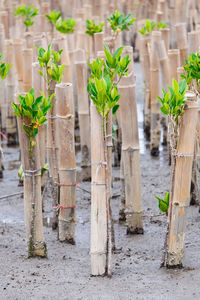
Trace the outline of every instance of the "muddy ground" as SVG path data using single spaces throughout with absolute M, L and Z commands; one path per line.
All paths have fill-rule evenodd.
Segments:
M 115 196 L 111 203 L 115 222 L 116 245 L 119 250 L 117 254 L 113 254 L 113 279 L 90 277 L 90 194 L 77 189 L 77 209 L 76 242 L 75 246 L 60 243 L 57 239 L 57 234 L 48 227 L 48 221 L 52 214 L 49 198 L 46 196 L 44 220 L 46 224 L 44 228 L 48 251 L 48 259 L 27 259 L 23 209 L 23 198 L 19 196 L 6 199 L 0 199 L 0 300 L 9 299 L 18 300 L 29 299 L 104 300 L 131 300 L 138 299 L 179 300 L 200 299 L 200 240 L 199 236 L 200 228 L 200 215 L 197 207 L 192 206 L 188 210 L 188 221 L 185 245 L 184 269 L 176 270 L 159 269 L 161 257 L 161 251 L 164 241 L 166 222 L 166 216 L 151 217 L 159 213 L 157 201 L 153 195 L 162 196 L 169 188 L 169 170 L 167 149 L 161 148 L 160 158 L 152 158 L 149 153 L 148 143 L 144 141 L 142 126 L 142 84 L 140 66 L 136 63 L 137 87 L 137 94 L 140 134 L 142 185 L 142 192 L 144 211 L 144 235 L 126 236 L 126 225 L 118 222 L 118 216 L 120 201 L 120 192 L 119 169 L 114 169 L 114 179 L 113 192 Z M 19 149 L 7 148 L 3 144 L 4 158 L 4 178 L 0 182 L 0 197 L 7 194 L 23 191 L 18 185 L 17 170 L 19 166 Z M 90 191 L 90 182 L 79 184 L 86 189 Z

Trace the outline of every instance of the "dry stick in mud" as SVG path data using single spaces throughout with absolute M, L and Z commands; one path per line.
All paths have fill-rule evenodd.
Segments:
M 105 60 L 97 58 L 93 63 L 89 65 L 91 69 L 91 78 L 89 79 L 88 92 L 93 102 L 91 108 L 91 127 L 92 131 L 91 136 L 92 177 L 92 195 L 91 218 L 91 251 L 92 275 L 102 275 L 107 274 L 110 278 L 112 274 L 111 258 L 112 248 L 112 224 L 110 210 L 110 202 L 111 194 L 109 172 L 109 161 L 108 142 L 110 139 L 110 134 L 107 133 L 110 129 L 108 121 L 112 110 L 115 114 L 119 106 L 118 103 L 120 97 L 117 86 L 122 77 L 127 73 L 129 62 L 130 64 L 129 56 L 121 57 L 123 47 L 120 48 L 112 55 L 107 45 L 106 44 L 104 50 L 106 58 Z M 114 82 L 114 80 L 118 74 L 118 81 Z M 98 141 L 98 147 L 96 144 L 97 139 Z M 99 218 L 97 218 L 97 210 L 98 214 Z M 95 136 L 98 135 L 98 140 Z M 96 117 L 96 124 L 94 118 Z
M 121 94 L 120 103 L 119 101 L 120 106 L 119 110 L 121 123 L 122 133 L 122 156 L 124 172 L 125 188 L 125 211 L 127 226 L 127 234 L 137 234 L 143 233 L 142 209 L 141 186 L 140 162 L 139 145 L 138 127 L 137 116 L 136 101 L 135 82 L 135 78 L 133 68 L 130 67 L 131 71 L 128 77 L 123 77 L 120 83 L 119 88 L 119 93 Z
M 172 206 L 174 202 L 175 204 L 174 197 L 174 190 L 175 184 L 174 186 L 176 166 L 176 161 L 177 157 L 176 156 L 178 143 L 180 142 L 179 137 L 180 124 L 182 121 L 185 105 L 186 96 L 185 95 L 187 88 L 187 84 L 185 79 L 179 83 L 174 79 L 172 81 L 172 87 L 168 87 L 169 91 L 168 93 L 163 89 L 163 98 L 159 97 L 158 98 L 161 103 L 160 109 L 164 115 L 168 115 L 169 120 L 168 124 L 169 128 L 169 138 L 171 150 L 171 163 L 170 186 L 170 195 L 168 213 L 167 225 L 167 229 L 165 239 L 162 259 L 161 263 L 161 267 L 165 265 L 166 252 L 168 252 L 169 240 L 169 230 L 171 229 L 172 213 Z M 187 175 L 188 177 L 188 172 Z
M 58 150 L 56 142 L 56 133 L 55 122 L 56 124 L 55 107 L 56 100 L 55 93 L 55 84 L 61 82 L 63 75 L 64 65 L 60 66 L 58 64 L 61 58 L 62 50 L 58 52 L 52 50 L 52 44 L 50 44 L 47 50 L 40 48 L 36 47 L 38 54 L 38 58 L 40 65 L 40 67 L 44 69 L 44 71 L 40 73 L 42 77 L 44 77 L 46 87 L 48 96 L 52 100 L 51 108 L 48 112 L 47 139 L 47 158 L 49 165 L 49 173 L 52 180 L 52 189 L 53 203 L 53 207 L 57 206 L 58 202 L 58 188 L 56 184 L 58 181 L 58 171 L 57 150 Z M 55 209 L 53 215 L 52 229 L 56 229 L 58 225 L 58 215 Z
M 19 96 L 16 103 L 12 103 L 13 111 L 18 116 L 19 135 L 23 168 L 24 172 L 24 207 L 25 217 L 26 237 L 28 248 L 28 256 L 31 257 L 38 256 L 43 257 L 47 257 L 46 243 L 44 241 L 43 227 L 42 210 L 41 185 L 41 174 L 40 153 L 38 137 L 37 135 L 38 129 L 46 120 L 45 114 L 50 107 L 50 99 L 46 99 L 42 96 L 36 99 L 34 96 L 34 91 L 32 88 L 29 93 Z M 37 115 L 35 113 L 37 108 Z M 32 115 L 34 110 L 34 116 Z
M 75 245 L 75 217 L 76 195 L 76 160 L 75 156 L 74 133 L 74 111 L 73 92 L 73 88 L 71 83 L 62 83 L 57 85 L 56 86 L 56 119 L 57 117 L 56 128 L 57 136 L 56 136 L 58 148 L 58 165 L 59 181 L 58 185 L 60 190 L 60 202 L 57 207 L 59 210 L 59 214 L 58 239 L 62 242 L 67 242 Z
M 76 70 L 77 83 L 78 93 L 78 112 L 79 122 L 80 134 L 81 152 L 82 156 L 81 163 L 82 170 L 81 171 L 81 176 L 82 180 L 87 180 L 91 178 L 91 166 L 90 168 L 91 154 L 90 131 L 90 127 L 89 104 L 87 91 L 85 87 L 87 86 L 87 67 L 85 55 L 85 51 L 80 49 L 76 51 L 76 56 L 77 58 L 75 62 Z

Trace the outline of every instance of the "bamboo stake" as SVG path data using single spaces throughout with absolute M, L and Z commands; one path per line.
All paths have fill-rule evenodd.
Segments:
M 87 66 L 85 57 L 85 53 L 83 50 L 79 50 L 76 54 L 78 58 L 75 63 L 76 67 L 77 86 L 78 90 L 78 109 L 79 123 L 80 133 L 81 151 L 82 155 L 81 166 L 82 167 L 81 176 L 82 180 L 87 180 L 92 177 L 91 176 L 91 170 L 90 163 L 91 159 L 90 154 L 91 150 L 90 149 L 90 126 L 89 105 L 88 96 L 86 88 L 87 84 Z
M 23 90 L 24 92 L 28 92 L 32 87 L 32 70 L 33 54 L 33 50 L 31 49 L 23 49 L 22 53 L 23 55 Z
M 13 39 L 14 50 L 15 64 L 18 77 L 18 86 L 17 88 L 19 92 L 23 92 L 23 58 L 22 60 L 23 55 L 22 55 L 25 42 L 24 40 L 20 39 L 15 39 L 14 41 Z
M 191 181 L 192 165 L 194 152 L 194 148 L 195 136 L 198 112 L 198 106 L 196 100 L 196 95 L 192 92 L 187 92 L 186 95 L 187 99 L 184 114 L 182 118 L 180 127 L 178 143 L 176 154 L 175 163 L 175 174 L 173 186 L 172 201 L 172 206 L 170 228 L 168 242 L 167 261 L 167 265 L 169 268 L 174 267 L 182 267 L 182 261 L 184 249 L 184 244 L 186 225 L 186 217 L 187 209 L 189 205 L 190 197 L 190 189 Z
M 161 32 L 157 31 L 153 31 L 152 34 L 151 46 L 150 65 L 150 70 L 151 76 L 150 74 L 151 94 L 151 142 L 150 140 L 151 155 L 156 156 L 160 155 L 159 154 L 160 132 L 160 115 L 159 102 L 157 101 L 157 97 L 159 94 L 159 63 L 158 59 L 157 50 L 161 40 Z
M 14 66 L 13 66 L 10 71 L 7 77 L 6 99 L 6 131 L 8 140 L 7 141 L 7 146 L 16 145 L 17 141 L 17 129 L 16 116 L 14 116 L 12 111 L 11 104 L 14 98 L 16 90 L 15 89 L 16 78 L 15 77 L 15 70 Z M 14 64 L 14 56 L 13 41 L 11 40 L 6 40 L 5 42 L 6 56 L 6 62 L 13 65 Z
M 31 257 L 38 256 L 43 257 L 47 257 L 47 251 L 46 244 L 44 240 L 43 227 L 42 210 L 41 187 L 41 170 L 39 150 L 39 145 L 37 137 L 35 139 L 36 144 L 33 148 L 32 159 L 30 158 L 29 153 L 29 138 L 23 128 L 23 124 L 22 120 L 18 118 L 19 133 L 21 153 L 23 167 L 24 173 L 24 206 L 25 220 L 26 234 L 26 238 L 28 249 L 28 256 Z M 18 100 L 16 99 L 16 103 L 18 104 Z
M 92 175 L 91 216 L 91 274 L 95 276 L 100 275 L 104 275 L 106 272 L 107 250 L 107 223 L 106 190 L 105 165 L 104 148 L 104 142 L 102 122 L 102 117 L 98 113 L 94 104 L 91 101 L 91 157 Z
M 179 49 L 170 49 L 169 51 L 168 49 L 169 66 L 169 78 L 174 78 L 177 82 L 178 80 L 177 68 L 180 67 L 180 53 Z
M 144 105 L 144 131 L 146 135 L 147 139 L 150 139 L 150 117 L 151 119 L 150 110 L 151 106 L 150 83 L 150 52 L 149 54 L 150 37 L 148 34 L 147 36 L 141 37 L 140 42 L 140 51 L 141 63 L 142 67 L 143 75 L 145 86 Z
M 200 39 L 199 32 L 197 31 L 191 31 L 193 32 L 189 32 L 188 35 L 188 54 L 195 53 L 197 53 L 199 50 L 199 43 Z
M 6 107 L 7 109 L 6 103 L 5 92 L 6 94 L 6 89 L 5 84 L 6 86 L 6 80 L 1 80 L 0 85 L 0 99 L 1 117 L 1 128 L 3 132 L 6 132 Z M 5 37 L 4 28 L 3 24 L 0 24 L 0 53 L 4 53 L 5 51 Z M 0 166 L 1 168 L 1 163 Z
M 74 113 L 73 92 L 73 88 L 71 83 L 62 83 L 57 85 L 56 86 L 56 113 L 57 119 L 56 126 L 58 150 L 58 165 L 60 185 L 60 203 L 59 218 L 58 237 L 61 242 L 67 242 L 75 245 L 75 220 L 76 186 L 76 160 L 75 156 L 74 133 Z
M 188 46 L 187 39 L 186 24 L 184 23 L 180 23 L 175 25 L 176 29 L 177 45 L 180 51 L 180 62 L 181 66 L 185 64 L 185 59 L 187 59 L 188 53 Z
M 119 88 L 119 93 L 122 95 L 120 99 L 120 115 L 122 131 L 122 152 L 124 168 L 125 184 L 126 209 L 125 211 L 126 215 L 127 227 L 127 234 L 143 234 L 142 210 L 141 187 L 141 183 L 139 149 L 139 139 L 138 135 L 137 114 L 136 104 L 135 83 L 135 79 L 133 71 L 127 78 L 122 78 Z

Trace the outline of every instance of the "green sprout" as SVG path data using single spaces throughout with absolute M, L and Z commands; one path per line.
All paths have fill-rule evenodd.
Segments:
M 55 25 L 56 30 L 64 34 L 66 34 L 73 33 L 75 29 L 76 21 L 72 18 L 67 18 L 64 20 L 61 18 L 59 18 Z
M 100 24 L 95 24 L 95 21 L 93 20 L 89 21 L 91 20 L 86 20 L 86 29 L 87 29 L 85 33 L 91 36 L 92 36 L 96 33 L 104 31 L 103 30 L 104 23 L 102 22 L 98 23 Z
M 57 21 L 58 21 L 61 16 L 61 12 L 58 12 L 55 10 L 51 11 L 50 11 L 49 16 L 48 14 L 44 16 L 53 24 L 54 25 L 55 25 Z
M 2 80 L 6 79 L 7 76 L 9 72 L 12 67 L 13 66 L 8 63 L 3 62 L 2 59 L 4 55 L 5 54 L 1 54 L 0 57 L 0 76 Z
M 166 27 L 166 23 L 160 22 L 156 24 L 157 28 L 160 29 L 165 29 Z
M 168 214 L 169 202 L 169 192 L 167 192 L 165 193 L 165 197 L 166 198 L 162 199 L 156 196 L 154 196 L 158 201 L 159 209 L 162 210 L 160 211 L 165 213 Z
M 59 84 L 62 80 L 63 75 L 65 66 L 63 65 L 57 65 L 60 61 L 63 50 L 61 50 L 57 52 L 52 49 L 52 44 L 50 44 L 49 43 L 47 51 L 43 48 L 38 48 L 40 47 L 36 46 L 35 47 L 38 53 L 38 59 L 41 69 L 45 69 L 45 73 L 40 70 L 40 75 L 46 80 L 48 87 L 48 95 L 50 98 L 51 94 L 51 90 L 50 86 L 52 81 L 54 81 Z
M 156 26 L 156 22 L 147 20 L 145 20 L 145 23 L 144 28 L 143 26 L 139 32 L 143 35 L 145 36 L 147 34 L 151 34 L 153 30 Z
M 185 65 L 183 66 L 185 71 L 185 75 L 181 75 L 181 78 L 185 79 L 188 85 L 190 85 L 192 89 L 196 89 L 194 90 L 199 93 L 198 86 L 199 88 L 200 78 L 200 57 L 199 53 L 193 54 L 195 53 L 193 53 L 189 55 L 188 60 L 185 60 Z M 194 86 L 194 82 L 196 82 L 196 86 Z
M 47 121 L 46 116 L 47 112 L 51 107 L 51 98 L 53 97 L 47 98 L 46 98 L 42 92 L 40 97 L 35 98 L 35 93 L 34 89 L 31 89 L 25 96 L 19 95 L 19 104 L 17 104 L 13 102 L 11 103 L 13 110 L 13 112 L 16 116 L 22 120 L 23 124 L 23 128 L 26 132 L 29 138 L 29 155 L 32 160 L 32 150 L 35 144 L 34 140 L 33 142 L 34 136 L 35 138 L 38 133 L 39 127 Z
M 137 19 L 135 18 L 131 18 L 131 14 L 128 14 L 126 17 L 123 13 L 122 15 L 117 9 L 113 14 L 111 14 L 110 18 L 107 19 L 110 24 L 110 26 L 114 33 L 113 49 L 114 49 L 116 40 L 118 36 L 119 32 L 124 31 L 129 31 L 130 29 L 131 26 L 132 28 L 134 21 Z
M 98 113 L 102 116 L 105 124 L 109 113 L 111 109 L 114 115 L 119 107 L 118 103 L 120 96 L 118 93 L 118 88 L 117 86 L 123 76 L 127 76 L 128 66 L 131 60 L 130 60 L 128 55 L 122 58 L 121 55 L 122 55 L 123 47 L 121 47 L 112 55 L 107 45 L 105 45 L 104 51 L 106 56 L 106 60 L 100 59 L 98 58 L 91 63 L 93 64 L 89 64 L 91 71 L 91 77 L 90 77 L 87 89 L 90 96 L 97 108 Z M 118 76 L 118 80 L 115 81 L 116 76 Z
M 164 88 L 163 90 L 162 88 L 163 98 L 159 97 L 157 97 L 160 102 L 161 102 L 161 106 L 160 109 L 163 114 L 168 115 L 173 119 L 175 120 L 176 124 L 178 124 L 179 117 L 184 113 L 184 109 L 186 98 L 185 99 L 185 94 L 187 90 L 187 83 L 185 79 L 183 80 L 179 83 L 174 79 L 172 81 L 172 87 L 168 87 L 169 92 L 165 92 Z
M 28 31 L 28 28 L 34 24 L 33 18 L 38 15 L 39 9 L 35 8 L 31 5 L 32 6 L 28 6 L 23 4 L 22 5 L 14 9 L 14 16 L 21 16 L 24 20 L 24 22 L 23 22 L 26 27 L 26 31 Z

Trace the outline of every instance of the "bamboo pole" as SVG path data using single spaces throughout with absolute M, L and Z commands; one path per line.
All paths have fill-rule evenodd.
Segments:
M 17 73 L 18 85 L 17 89 L 19 92 L 23 92 L 23 62 L 24 62 L 22 58 L 23 56 L 23 50 L 25 42 L 24 40 L 20 39 L 15 39 L 14 41 L 13 39 L 14 50 L 15 64 Z
M 6 132 L 6 100 L 5 96 L 6 90 L 6 80 L 1 80 L 0 85 L 0 98 L 1 116 L 1 130 L 4 132 Z M 1 54 L 5 52 L 5 37 L 4 28 L 3 24 L 0 24 L 0 52 Z
M 58 237 L 61 242 L 67 242 L 75 245 L 75 223 L 76 189 L 76 160 L 75 156 L 74 133 L 74 113 L 73 92 L 73 88 L 71 83 L 62 83 L 57 85 L 56 86 L 56 113 L 57 119 L 56 126 L 58 150 L 58 165 L 60 185 L 60 203 L 59 218 Z
M 177 68 L 180 67 L 180 50 L 178 49 L 171 49 L 169 50 L 168 51 L 169 67 L 169 78 L 171 79 L 173 78 L 177 80 L 178 82 L 178 79 Z
M 168 242 L 167 261 L 167 265 L 169 268 L 176 267 L 181 267 L 182 263 L 184 248 L 184 244 L 186 225 L 186 219 L 187 209 L 189 205 L 190 199 L 190 189 L 191 181 L 192 165 L 194 152 L 194 148 L 195 136 L 198 112 L 198 107 L 196 99 L 196 95 L 192 92 L 187 92 L 186 95 L 187 99 L 184 114 L 181 121 L 179 135 L 178 144 L 176 153 L 175 164 L 175 174 L 173 186 L 172 199 L 172 207 L 170 227 Z
M 122 153 L 124 169 L 125 185 L 126 210 L 125 208 L 127 226 L 127 234 L 143 234 L 142 209 L 141 186 L 140 164 L 139 143 L 138 130 L 137 115 L 136 102 L 135 79 L 133 71 L 128 77 L 122 79 L 120 83 L 119 90 L 120 95 L 121 93 L 120 104 L 120 116 L 122 131 Z
M 158 54 L 159 58 L 161 75 L 162 81 L 162 87 L 165 91 L 169 84 L 171 79 L 169 76 L 169 61 L 168 57 L 164 40 L 161 40 L 160 44 L 158 46 Z M 163 140 L 162 144 L 165 145 L 167 145 L 168 135 L 168 121 L 166 116 L 162 116 L 161 121 L 161 122 L 163 129 Z
M 80 132 L 81 152 L 82 156 L 81 165 L 82 168 L 81 175 L 82 180 L 87 180 L 92 177 L 91 176 L 91 170 L 90 163 L 91 159 L 90 152 L 91 152 L 90 148 L 90 126 L 89 105 L 88 96 L 86 88 L 87 84 L 87 66 L 86 61 L 85 54 L 84 50 L 80 50 L 76 53 L 77 55 L 77 59 L 75 63 L 76 69 L 77 84 L 78 92 L 78 108 L 79 124 Z
M 95 276 L 100 275 L 104 275 L 106 272 L 107 250 L 107 220 L 106 193 L 106 188 L 105 167 L 104 146 L 104 142 L 102 121 L 102 117 L 98 113 L 95 105 L 91 101 L 91 162 L 92 170 L 91 168 L 92 178 L 91 201 L 91 263 L 91 274 Z
M 150 84 L 150 50 L 149 52 L 150 44 L 150 36 L 148 35 L 146 36 L 142 36 L 140 40 L 140 55 L 143 75 L 145 87 L 144 102 L 144 131 L 147 138 L 148 139 L 150 139 L 150 120 L 151 116 L 150 113 L 151 103 Z
M 23 57 L 23 90 L 24 92 L 28 92 L 32 87 L 32 69 L 33 55 L 33 51 L 30 47 L 29 49 L 23 49 L 22 53 Z
M 186 24 L 184 23 L 178 23 L 180 24 L 176 24 L 176 31 L 177 45 L 180 51 L 180 62 L 181 66 L 185 64 L 185 59 L 187 59 L 188 53 L 188 46 L 187 39 Z
M 188 33 L 188 54 L 195 53 L 197 53 L 199 50 L 199 46 L 200 36 L 198 31 L 193 31 Z
M 31 257 L 38 256 L 43 257 L 47 257 L 47 249 L 46 244 L 44 240 L 43 227 L 42 210 L 41 187 L 41 170 L 39 150 L 39 145 L 37 135 L 34 140 L 36 143 L 33 149 L 32 155 L 32 159 L 30 158 L 29 151 L 29 138 L 24 129 L 23 128 L 23 121 L 18 118 L 19 133 L 20 143 L 22 162 L 24 173 L 24 208 L 25 220 L 26 234 L 26 238 L 28 249 L 28 256 Z M 16 99 L 16 103 L 18 104 L 18 99 Z
M 14 63 L 14 54 L 13 41 L 11 40 L 6 40 L 5 43 L 6 56 L 5 58 L 7 63 L 12 64 L 13 66 L 8 74 L 6 81 L 7 81 L 6 94 L 6 131 L 8 140 L 7 141 L 7 145 L 9 146 L 18 144 L 17 143 L 17 126 L 16 117 L 17 116 L 13 115 L 11 104 L 15 96 L 16 90 L 16 81 Z
M 161 41 L 161 32 L 157 31 L 153 31 L 152 34 L 151 46 L 150 63 L 150 75 L 151 97 L 151 130 L 150 143 L 151 155 L 154 156 L 158 156 L 159 154 L 160 132 L 160 115 L 159 100 L 158 102 L 157 97 L 159 94 L 159 62 L 157 52 L 157 50 Z

